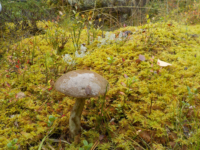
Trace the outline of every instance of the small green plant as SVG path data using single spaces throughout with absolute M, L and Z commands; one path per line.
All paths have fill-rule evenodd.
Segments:
M 129 32 L 125 38 L 124 35 L 126 33 L 122 33 L 122 35 L 121 40 L 116 40 L 115 43 L 116 50 L 119 55 L 120 52 L 120 48 L 125 45 L 126 42 L 130 39 L 129 34 Z M 120 39 L 120 38 L 119 37 L 119 39 Z
M 110 73 L 111 67 L 112 65 L 115 60 L 116 59 L 112 56 L 111 56 L 106 59 L 108 59 L 108 63 L 110 66 L 109 71 Z
M 132 84 L 138 81 L 139 80 L 134 77 L 130 78 L 127 78 L 126 86 L 129 88 L 126 90 L 127 95 L 128 93 L 129 95 L 130 89 Z
M 197 94 L 198 93 L 198 89 L 195 89 L 194 87 L 193 91 L 195 92 L 192 92 L 189 86 L 187 86 L 188 96 L 189 100 L 192 101 Z
M 189 86 L 187 86 L 188 94 L 190 96 L 188 96 L 190 99 L 199 92 L 198 91 L 198 90 L 194 88 L 193 91 L 195 92 L 192 92 Z
M 99 31 L 101 27 L 100 26 L 96 26 L 96 29 L 95 26 L 94 13 L 95 12 L 91 11 L 88 13 L 88 17 L 87 18 L 89 19 L 86 19 L 87 35 L 87 41 L 88 39 L 87 44 L 90 45 L 93 41 L 94 43 L 95 38 L 96 38 Z M 101 22 L 101 18 L 98 19 L 99 23 Z M 92 39 L 91 37 L 92 34 Z
M 51 127 L 56 119 L 57 118 L 53 116 L 51 115 L 50 114 L 49 119 L 47 123 L 48 127 Z
M 137 80 L 135 76 L 131 78 L 127 78 L 127 81 L 126 86 L 130 88 L 133 83 L 138 81 L 138 78 Z
M 117 106 L 115 108 L 117 111 L 116 119 L 119 119 L 125 117 L 124 112 L 124 102 L 123 105 L 119 104 L 117 104 Z M 124 99 L 125 99 L 125 98 L 124 97 Z
M 42 140 L 39 146 L 38 150 L 41 150 L 42 148 L 42 146 L 47 137 L 50 135 L 53 130 L 54 130 L 55 126 L 52 128 L 52 126 L 54 122 L 57 118 L 54 116 L 50 115 L 48 119 L 47 125 L 49 126 L 47 127 L 51 127 L 48 132 L 47 134 Z
M 84 146 L 81 148 L 78 149 L 80 150 L 90 150 L 93 145 L 93 143 L 89 143 L 85 140 L 83 140 L 83 142 Z
M 48 72 L 49 69 L 49 65 L 53 62 L 53 60 L 50 55 L 49 53 L 46 53 L 45 57 L 45 61 L 46 75 L 46 85 L 48 82 L 49 74 L 49 70 Z
M 13 139 L 12 141 L 7 144 L 7 148 L 10 150 L 14 150 L 18 149 L 18 146 L 16 146 L 18 139 Z
M 113 65 L 111 64 L 115 61 L 113 56 L 111 56 L 107 58 L 108 60 L 108 64 L 111 65 Z
M 45 39 L 49 45 L 53 46 L 53 50 L 54 49 L 56 54 L 61 54 L 63 52 L 65 45 L 68 41 L 69 40 L 69 36 L 67 36 L 64 30 L 60 30 L 58 25 L 56 23 L 56 27 L 57 27 L 54 32 L 52 29 L 48 29 L 46 32 L 45 37 Z
M 74 9 L 73 12 L 75 16 L 74 23 L 72 25 L 72 30 L 70 30 L 71 32 L 71 36 L 72 40 L 75 50 L 75 51 L 79 49 L 80 45 L 80 44 L 79 42 L 81 33 L 85 25 L 84 21 L 85 23 L 85 20 L 83 16 L 82 19 L 79 17 L 79 13 L 77 13 Z M 77 11 L 77 6 L 76 9 Z
M 46 33 L 46 40 L 48 43 L 49 44 L 53 46 L 53 49 L 57 51 L 59 45 L 59 41 L 60 33 L 58 29 L 56 29 L 55 32 L 50 31 L 52 30 L 47 30 Z
M 33 44 L 33 49 L 31 55 L 32 64 L 34 64 L 35 51 L 36 45 L 36 38 L 34 38 L 33 43 L 31 41 L 32 46 Z
M 107 115 L 108 113 L 106 109 L 106 94 L 108 90 L 109 85 L 106 86 L 106 91 L 104 96 L 99 96 L 98 98 L 98 102 L 96 106 L 97 110 L 96 108 L 97 112 L 96 119 L 97 119 L 96 126 L 96 130 L 101 130 L 102 133 L 107 132 L 109 135 L 109 131 L 108 124 L 109 123 L 107 119 Z

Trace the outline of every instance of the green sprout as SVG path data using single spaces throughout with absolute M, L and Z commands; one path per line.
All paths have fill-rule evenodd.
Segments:
M 50 114 L 49 119 L 47 123 L 48 127 L 52 126 L 54 122 L 57 118 L 51 115 Z
M 17 143 L 18 139 L 13 139 L 12 141 L 7 144 L 8 149 L 13 150 L 19 149 L 18 148 L 18 146 L 14 145 Z
M 188 96 L 188 97 L 190 101 L 197 95 L 198 91 L 198 89 L 194 88 L 193 91 L 195 92 L 192 92 L 189 86 L 187 86 Z
M 126 92 L 129 92 L 129 90 L 132 84 L 138 81 L 139 80 L 134 77 L 130 78 L 127 78 L 127 81 L 126 86 L 128 87 L 128 91 Z
M 46 85 L 48 83 L 49 71 L 49 67 L 52 62 L 53 64 L 53 59 L 51 58 L 50 53 L 47 52 L 45 56 L 45 62 L 46 76 Z
M 112 56 L 111 56 L 106 59 L 108 59 L 108 63 L 110 66 L 109 71 L 110 73 L 111 67 L 111 66 L 115 60 L 116 59 Z
M 90 144 L 85 140 L 83 140 L 83 144 L 84 144 L 83 148 L 79 148 L 79 150 L 90 150 L 93 144 L 94 143 L 90 143 Z
M 52 128 L 50 128 L 47 134 L 42 140 L 39 146 L 38 150 L 42 150 L 42 146 L 44 142 L 48 137 L 53 130 L 54 130 L 55 126 Z M 51 127 L 56 119 L 58 118 L 56 117 L 55 117 L 51 115 L 50 115 L 48 119 L 47 125 L 49 126 L 47 127 Z
M 80 46 L 80 41 L 79 43 L 80 39 L 81 33 L 85 25 L 85 19 L 83 18 L 78 17 L 80 16 L 80 14 L 74 10 L 73 9 L 74 16 L 75 14 L 74 19 L 74 23 L 72 25 L 71 35 L 72 41 L 76 52 L 78 50 Z
M 108 60 L 108 64 L 111 65 L 113 65 L 111 64 L 115 61 L 113 56 L 111 56 L 107 58 Z

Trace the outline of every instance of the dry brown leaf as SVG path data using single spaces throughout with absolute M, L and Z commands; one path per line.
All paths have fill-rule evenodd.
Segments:
M 103 138 L 106 136 L 104 135 L 100 135 L 99 138 L 100 141 L 104 139 Z
M 143 131 L 139 133 L 139 136 L 143 139 L 148 143 L 151 141 L 151 137 L 149 133 L 147 131 Z
M 170 148 L 175 148 L 176 143 L 174 142 L 169 142 Z
M 177 138 L 177 134 L 172 132 L 171 131 L 168 135 L 170 141 L 175 141 Z
M 122 95 L 127 95 L 125 93 L 120 91 L 119 93 Z
M 138 60 L 135 60 L 137 64 L 140 64 L 141 60 L 140 59 L 136 59 Z

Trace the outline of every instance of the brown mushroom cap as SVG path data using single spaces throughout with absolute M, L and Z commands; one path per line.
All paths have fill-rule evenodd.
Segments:
M 108 92 L 109 88 L 109 86 L 107 87 L 109 84 L 107 80 L 105 79 L 100 75 L 94 72 L 87 70 L 74 70 L 76 71 L 71 71 L 63 75 L 56 81 L 55 85 L 55 89 L 60 92 L 63 93 L 68 96 L 72 96 L 78 98 L 86 98 L 95 97 L 100 95 L 104 95 L 106 91 L 106 87 Z

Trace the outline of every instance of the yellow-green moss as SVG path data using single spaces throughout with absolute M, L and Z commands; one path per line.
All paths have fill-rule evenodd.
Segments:
M 200 78 L 200 52 L 199 37 L 192 38 L 191 34 L 200 34 L 200 26 L 182 26 L 173 21 L 171 26 L 166 23 L 162 23 L 148 24 L 143 26 L 122 28 L 113 32 L 117 35 L 121 31 L 131 30 L 133 33 L 123 46 L 117 47 L 119 43 L 114 43 L 97 47 L 98 40 L 90 45 L 86 45 L 89 54 L 82 58 L 77 58 L 75 67 L 70 67 L 62 58 L 62 54 L 71 54 L 73 57 L 74 49 L 71 39 L 66 44 L 61 54 L 56 54 L 56 51 L 46 38 L 50 38 L 45 34 L 25 39 L 13 45 L 11 50 L 2 57 L 6 60 L 2 64 L 0 72 L 1 77 L 0 82 L 0 103 L 1 107 L 0 114 L 1 125 L 0 136 L 0 148 L 5 149 L 8 142 L 15 138 L 18 138 L 18 143 L 22 149 L 26 149 L 26 145 L 31 144 L 35 148 L 46 134 L 49 128 L 46 123 L 49 115 L 53 115 L 57 117 L 55 130 L 61 130 L 64 134 L 68 134 L 68 122 L 71 110 L 74 103 L 73 98 L 67 97 L 51 88 L 50 80 L 54 81 L 65 72 L 76 69 L 89 69 L 100 74 L 110 82 L 110 89 L 107 94 L 105 105 L 103 108 L 104 113 L 100 112 L 102 104 L 104 100 L 100 99 L 100 103 L 95 99 L 87 101 L 83 114 L 82 123 L 83 126 L 89 126 L 89 130 L 82 133 L 81 141 L 85 138 L 91 143 L 95 143 L 100 134 L 108 134 L 106 138 L 111 144 L 103 145 L 109 147 L 115 146 L 115 148 L 130 149 L 137 145 L 138 139 L 145 138 L 137 133 L 139 130 L 155 133 L 154 137 L 165 136 L 167 140 L 167 133 L 166 128 L 175 133 L 181 135 L 177 128 L 177 119 L 181 119 L 180 114 L 181 109 L 190 109 L 187 107 L 182 108 L 182 102 L 187 102 L 191 106 L 195 105 L 197 119 L 199 116 L 199 93 L 191 99 L 188 98 L 187 85 L 191 88 L 199 88 Z M 54 39 L 54 32 L 63 30 L 55 24 L 47 21 L 48 31 Z M 157 66 L 157 59 L 173 64 L 172 66 L 164 67 Z M 87 43 L 87 33 L 85 28 L 81 36 L 80 43 Z M 134 77 L 139 80 L 133 83 L 129 88 L 127 85 L 127 76 L 131 78 Z M 25 92 L 26 97 L 21 99 L 16 99 L 16 94 L 21 91 Z M 163 142 L 155 141 L 151 147 L 162 147 Z M 115 60 L 111 66 L 108 64 L 107 57 L 113 56 Z M 140 54 L 145 56 L 146 60 L 138 63 L 137 60 Z M 47 52 L 53 60 L 46 64 L 45 59 Z M 74 145 L 68 145 L 69 149 L 76 149 Z M 114 122 L 109 122 L 112 118 L 116 118 Z M 59 68 L 57 74 L 54 73 L 56 68 Z M 188 139 L 188 144 L 195 141 Z M 63 31 L 67 35 L 71 34 L 67 31 Z M 131 142 L 138 137 L 136 143 Z M 40 28 L 46 28 L 42 23 Z M 154 56 L 154 60 L 151 62 L 152 56 Z M 180 135 L 180 145 L 182 140 Z M 141 29 L 146 30 L 143 33 Z M 34 56 L 31 54 L 34 50 Z M 13 55 L 12 59 L 8 58 Z M 178 127 L 182 126 L 179 123 Z

